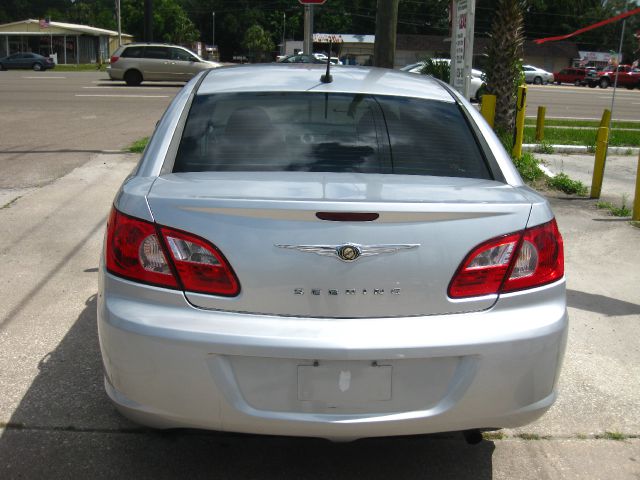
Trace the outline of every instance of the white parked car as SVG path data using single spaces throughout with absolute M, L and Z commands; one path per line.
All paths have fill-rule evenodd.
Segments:
M 554 82 L 554 74 L 545 70 L 529 65 L 523 65 L 523 71 L 525 78 L 525 83 L 532 83 L 538 85 L 552 83 Z
M 484 72 L 473 68 L 471 72 L 470 89 L 470 99 L 480 102 L 486 87 L 486 84 L 484 80 Z M 410 73 L 415 73 L 420 74 L 426 62 L 417 62 L 401 68 L 400 70 Z M 450 63 L 450 59 L 433 59 L 435 60 Z

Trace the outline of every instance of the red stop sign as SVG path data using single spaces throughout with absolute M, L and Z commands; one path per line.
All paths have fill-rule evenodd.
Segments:
M 298 0 L 300 4 L 305 5 L 321 5 L 325 3 L 327 1 L 325 0 Z

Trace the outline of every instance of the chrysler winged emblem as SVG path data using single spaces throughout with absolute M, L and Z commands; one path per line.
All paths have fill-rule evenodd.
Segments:
M 323 256 L 328 256 L 333 257 L 345 262 L 352 262 L 361 257 L 373 256 L 383 254 L 392 254 L 404 250 L 418 248 L 421 244 L 393 244 L 371 245 L 362 245 L 351 243 L 337 245 L 297 245 L 275 244 L 276 247 L 280 248 L 297 250 L 306 253 L 312 253 Z

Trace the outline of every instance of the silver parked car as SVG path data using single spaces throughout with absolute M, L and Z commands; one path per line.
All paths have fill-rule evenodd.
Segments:
M 136 86 L 145 81 L 188 81 L 203 70 L 220 67 L 219 63 L 204 60 L 194 53 L 183 47 L 175 45 L 147 43 L 133 43 L 120 46 L 110 58 L 110 63 L 106 70 L 111 80 L 124 80 L 129 86 Z
M 528 65 L 524 65 L 522 67 L 526 83 L 532 83 L 538 85 L 552 83 L 554 82 L 554 74 L 552 73 L 534 66 Z
M 214 69 L 196 76 L 176 97 L 160 121 L 135 172 L 121 186 L 109 218 L 100 270 L 98 322 L 107 393 L 120 411 L 137 422 L 159 428 L 187 427 L 240 432 L 346 439 L 460 430 L 519 426 L 537 419 L 554 403 L 567 334 L 567 321 L 562 239 L 547 200 L 525 186 L 501 144 L 476 109 L 447 86 L 428 77 L 375 68 L 333 67 L 331 83 L 321 82 L 326 66 L 272 64 Z

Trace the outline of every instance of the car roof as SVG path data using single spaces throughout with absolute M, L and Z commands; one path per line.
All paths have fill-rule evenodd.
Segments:
M 130 42 L 132 43 L 123 44 L 122 47 L 143 46 L 150 46 L 171 47 L 175 47 L 182 48 L 188 50 L 187 48 L 180 45 L 166 43 L 156 42 Z
M 426 75 L 415 75 L 390 69 L 332 65 L 331 72 L 333 79 L 332 83 L 321 83 L 320 78 L 325 72 L 326 66 L 322 64 L 302 64 L 284 65 L 277 63 L 273 64 L 251 65 L 225 67 L 209 70 L 198 90 L 199 95 L 219 93 L 252 92 L 303 92 L 307 91 L 345 93 L 361 93 L 379 95 L 388 95 L 430 99 L 453 103 L 455 98 L 439 82 Z

